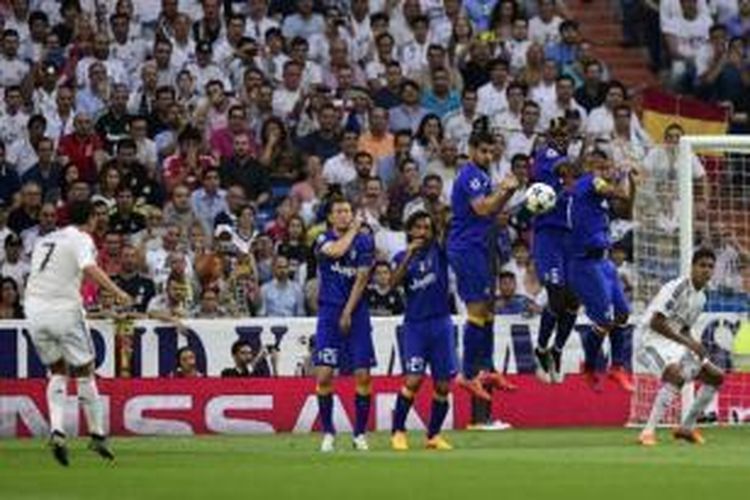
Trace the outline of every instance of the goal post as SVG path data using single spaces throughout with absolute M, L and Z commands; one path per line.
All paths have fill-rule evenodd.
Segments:
M 690 272 L 692 255 L 698 246 L 709 246 L 718 254 L 717 270 L 709 288 L 709 312 L 697 328 L 711 333 L 702 339 L 717 343 L 709 348 L 712 356 L 720 356 L 727 366 L 731 366 L 732 352 L 732 337 L 748 314 L 750 247 L 750 135 L 685 135 L 676 146 L 659 145 L 664 170 L 657 170 L 652 163 L 640 182 L 635 205 L 633 245 L 634 304 L 636 315 L 642 314 L 644 308 L 666 281 Z M 631 400 L 629 425 L 639 425 L 645 422 L 659 384 L 653 375 L 643 372 L 635 361 L 634 366 L 635 391 Z M 674 425 L 689 408 L 694 396 L 694 384 L 687 384 L 665 419 L 665 425 Z M 728 394 L 729 398 L 742 399 L 740 406 L 750 408 L 750 398 L 745 402 L 745 388 L 735 388 L 729 383 L 724 388 L 725 392 L 737 390 L 736 395 Z M 634 337 L 634 349 L 638 347 L 640 339 Z

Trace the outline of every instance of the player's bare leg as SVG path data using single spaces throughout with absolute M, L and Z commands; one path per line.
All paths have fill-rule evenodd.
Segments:
M 355 422 L 353 432 L 353 446 L 356 451 L 369 451 L 369 446 L 366 439 L 366 432 L 370 414 L 372 385 L 371 377 L 368 369 L 359 369 L 354 372 L 356 386 L 355 405 Z
M 405 377 L 404 383 L 397 398 L 393 414 L 393 418 L 391 442 L 392 449 L 396 451 L 405 451 L 409 449 L 406 431 L 406 419 L 413 404 L 414 398 L 418 392 L 422 384 L 423 376 L 416 374 L 410 374 Z
M 51 431 L 49 444 L 54 458 L 61 466 L 69 466 L 68 450 L 66 443 L 66 436 L 64 430 L 64 411 L 65 401 L 67 394 L 67 384 L 68 380 L 67 371 L 67 367 L 64 359 L 61 359 L 49 366 L 50 375 L 48 381 L 46 394 L 49 411 L 50 431 Z
M 335 451 L 335 428 L 333 422 L 333 368 L 328 366 L 318 366 L 315 368 L 316 378 L 316 391 L 319 409 L 319 415 L 322 427 L 323 437 L 320 448 L 321 451 L 326 453 Z
M 110 448 L 105 435 L 103 409 L 101 400 L 94 376 L 94 369 L 93 362 L 80 367 L 71 367 L 70 371 L 71 375 L 76 380 L 78 396 L 87 424 L 91 439 L 88 448 L 93 451 L 103 458 L 110 461 L 114 460 L 114 455 Z
M 679 428 L 674 431 L 673 436 L 677 439 L 681 439 L 694 444 L 704 444 L 705 440 L 697 428 L 696 424 L 698 417 L 712 401 L 718 392 L 723 382 L 723 374 L 719 368 L 709 362 L 705 362 L 696 378 L 703 383 L 696 396 L 692 405 L 683 419 Z
M 640 434 L 638 440 L 641 445 L 646 446 L 652 446 L 657 445 L 656 428 L 674 399 L 678 396 L 684 381 L 677 364 L 670 364 L 665 369 L 662 376 L 662 384 L 659 389 L 653 403 L 646 425 Z
M 449 450 L 453 449 L 452 445 L 440 434 L 445 417 L 448 411 L 448 399 L 450 391 L 450 381 L 435 381 L 435 385 L 429 425 L 428 428 L 426 448 L 436 450 Z

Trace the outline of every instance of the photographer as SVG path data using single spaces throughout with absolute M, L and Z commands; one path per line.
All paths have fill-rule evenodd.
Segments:
M 251 377 L 266 378 L 274 376 L 276 372 L 276 366 L 278 355 L 278 348 L 275 346 L 266 346 L 258 350 L 254 349 L 248 341 L 244 340 L 238 340 L 233 343 L 231 351 L 235 366 L 223 369 L 221 373 L 221 377 L 231 378 L 238 377 Z

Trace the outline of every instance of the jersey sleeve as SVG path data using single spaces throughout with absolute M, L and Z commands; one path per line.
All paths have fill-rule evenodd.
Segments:
M 375 256 L 375 249 L 374 240 L 372 236 L 368 234 L 359 234 L 356 238 L 356 242 L 355 242 L 357 251 L 356 264 L 356 268 L 370 268 L 374 264 Z
M 461 185 L 462 189 L 466 194 L 469 201 L 472 202 L 481 197 L 486 195 L 485 185 L 486 181 L 478 170 L 479 169 L 473 169 L 464 176 L 461 180 Z
M 680 294 L 684 291 L 684 287 L 689 286 L 686 280 L 674 280 L 664 285 L 659 291 L 656 297 L 654 298 L 651 306 L 653 313 L 659 313 L 668 318 L 674 313 Z
M 315 241 L 313 250 L 315 255 L 318 260 L 322 259 L 326 257 L 322 250 L 325 245 L 330 241 L 326 233 L 322 233 L 317 237 Z
M 406 251 L 398 251 L 400 252 L 396 253 L 392 260 L 392 265 L 394 268 L 400 265 L 404 260 L 406 255 Z
M 83 269 L 91 265 L 95 265 L 97 256 L 96 248 L 94 243 L 90 236 L 84 234 L 77 243 L 76 241 L 76 258 L 79 268 Z

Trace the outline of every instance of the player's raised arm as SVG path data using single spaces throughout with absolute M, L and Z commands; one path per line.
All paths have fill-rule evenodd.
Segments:
M 507 175 L 501 182 L 495 190 L 490 195 L 478 197 L 472 200 L 471 205 L 473 210 L 477 215 L 484 216 L 489 216 L 498 213 L 512 197 L 519 185 L 518 181 L 514 175 Z
M 361 227 L 361 220 L 359 217 L 355 217 L 347 231 L 343 235 L 343 236 L 334 241 L 326 241 L 320 248 L 319 252 L 331 259 L 339 259 L 348 252 Z

